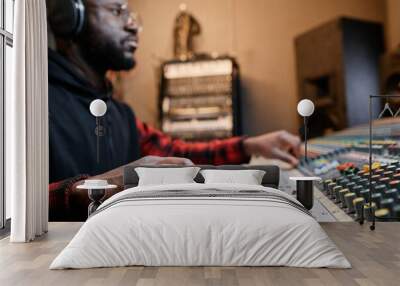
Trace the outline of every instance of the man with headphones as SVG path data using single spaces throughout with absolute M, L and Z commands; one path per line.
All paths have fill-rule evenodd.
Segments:
M 280 159 L 294 165 L 298 163 L 297 158 L 299 154 L 300 142 L 299 138 L 285 131 L 279 131 L 254 137 L 238 137 L 207 142 L 187 142 L 173 139 L 136 118 L 134 113 L 127 105 L 112 98 L 112 86 L 106 78 L 106 71 L 131 70 L 135 65 L 134 54 L 138 45 L 138 25 L 128 7 L 127 0 L 47 0 L 48 23 L 56 41 L 56 51 L 49 49 L 49 123 L 50 159 L 50 220 L 86 220 L 88 200 L 87 193 L 74 189 L 82 180 L 92 176 L 107 179 L 112 183 L 121 184 L 122 166 L 129 164 L 198 164 L 241 164 L 249 161 L 251 155 L 257 155 Z M 106 133 L 100 145 L 101 161 L 96 161 L 96 141 L 94 137 L 95 121 L 89 111 L 89 105 L 95 99 L 102 99 L 108 104 L 104 122 Z

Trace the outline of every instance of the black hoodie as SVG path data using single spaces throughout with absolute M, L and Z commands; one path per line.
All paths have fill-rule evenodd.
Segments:
M 126 105 L 111 98 L 112 88 L 107 91 L 101 92 L 96 91 L 74 68 L 68 60 L 56 52 L 49 50 L 49 151 L 50 183 L 83 174 L 96 175 L 136 160 L 140 157 L 138 135 L 133 111 Z M 105 136 L 100 138 L 100 162 L 97 164 L 96 137 L 95 133 L 96 123 L 95 117 L 89 112 L 89 105 L 95 99 L 103 99 L 107 105 L 107 112 L 102 121 L 106 131 Z

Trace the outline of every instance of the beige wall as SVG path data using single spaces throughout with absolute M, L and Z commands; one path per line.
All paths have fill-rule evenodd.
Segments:
M 400 41 L 400 0 L 386 0 L 386 41 L 387 47 L 389 51 L 392 51 L 399 47 Z
M 386 11 L 385 1 L 381 0 L 187 0 L 188 9 L 197 17 L 204 30 L 197 42 L 199 51 L 226 53 L 236 56 L 240 65 L 245 92 L 242 105 L 244 125 L 244 132 L 251 135 L 282 128 L 297 132 L 297 118 L 296 112 L 297 96 L 295 62 L 293 40 L 296 35 L 338 16 L 351 16 L 375 21 L 384 22 Z M 157 124 L 157 75 L 156 71 L 161 59 L 169 59 L 172 55 L 172 31 L 174 18 L 182 0 L 130 0 L 132 8 L 141 14 L 144 24 L 144 30 L 140 40 L 140 46 L 136 56 L 138 63 L 137 68 L 129 74 L 124 86 L 127 101 L 135 110 L 139 118 L 153 124 Z

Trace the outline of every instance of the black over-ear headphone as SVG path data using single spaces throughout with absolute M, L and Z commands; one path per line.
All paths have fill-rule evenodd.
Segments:
M 84 25 L 85 19 L 85 8 L 82 0 L 47 0 L 48 20 L 52 31 L 56 36 L 68 38 L 73 37 L 79 34 L 82 30 Z

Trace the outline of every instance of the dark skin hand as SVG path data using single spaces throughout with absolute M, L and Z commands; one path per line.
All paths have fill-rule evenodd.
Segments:
M 119 187 L 115 189 L 107 189 L 105 199 L 109 198 L 109 197 L 123 189 L 123 173 L 124 167 L 128 166 L 161 165 L 193 166 L 194 165 L 192 161 L 186 158 L 172 157 L 146 156 L 131 163 L 124 165 L 112 170 L 102 174 L 94 176 L 89 179 L 102 179 L 107 180 L 109 184 L 113 184 Z M 86 190 L 80 190 L 75 188 L 78 186 L 84 184 L 83 180 L 75 183 L 72 188 L 72 191 L 69 197 L 70 202 L 76 209 L 85 210 L 90 202 Z
M 247 154 L 251 156 L 260 156 L 268 158 L 278 159 L 290 164 L 290 165 L 295 166 L 299 163 L 298 158 L 300 154 L 300 150 L 301 142 L 299 137 L 287 132 L 282 130 L 253 137 L 250 137 L 244 140 L 244 148 Z

